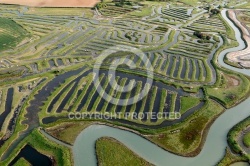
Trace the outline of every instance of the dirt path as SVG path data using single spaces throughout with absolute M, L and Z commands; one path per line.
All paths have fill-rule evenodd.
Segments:
M 228 54 L 227 57 L 230 62 L 234 62 L 238 63 L 245 68 L 250 68 L 250 35 L 248 31 L 237 19 L 235 12 L 233 10 L 229 10 L 228 13 L 231 20 L 233 20 L 236 25 L 241 29 L 243 37 L 246 42 L 248 47 L 245 49 L 241 51 L 233 52 Z
M 100 1 L 98 0 L 0 0 L 0 3 L 7 4 L 16 4 L 28 6 L 37 7 L 91 7 L 96 6 L 94 5 Z

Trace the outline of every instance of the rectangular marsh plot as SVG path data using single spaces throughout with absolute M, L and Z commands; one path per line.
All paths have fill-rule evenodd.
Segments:
M 193 68 L 192 60 L 188 58 L 187 57 L 187 61 L 189 65 L 188 78 L 189 79 L 191 80 L 192 78 L 193 72 L 194 66 Z
M 1 129 L 4 122 L 7 116 L 8 116 L 12 109 L 12 105 L 14 92 L 14 88 L 9 88 L 7 92 L 7 95 L 5 105 L 5 110 L 0 116 L 0 129 Z
M 97 98 L 100 96 L 97 90 L 96 90 L 93 95 L 87 108 L 87 111 L 91 111 L 92 108 Z M 102 88 L 105 82 L 105 79 L 109 79 L 105 76 L 104 75 L 104 79 L 101 80 L 100 85 Z
M 187 70 L 187 58 L 184 58 L 183 63 L 182 69 L 180 77 L 181 79 L 185 79 Z
M 195 79 L 198 80 L 199 79 L 200 71 L 199 65 L 197 60 L 194 60 L 196 68 L 196 72 Z
M 82 111 L 86 111 L 87 110 L 82 110 L 83 106 L 84 107 L 88 97 L 88 93 L 89 95 L 91 91 L 94 87 L 95 88 L 93 83 L 92 82 L 88 89 L 81 101 L 79 105 L 78 106 L 76 111 L 78 112 Z
M 173 58 L 174 60 L 173 56 L 169 56 L 169 65 L 167 70 L 166 75 L 170 76 L 173 65 Z
M 54 67 L 56 67 L 55 63 L 53 59 L 51 59 L 50 61 L 49 59 L 49 64 L 51 68 Z
M 62 60 L 63 59 L 57 59 L 57 62 L 58 66 L 63 66 L 64 64 Z
M 176 58 L 176 64 L 175 69 L 173 75 L 173 77 L 176 77 L 174 78 L 178 77 L 178 73 L 181 66 L 180 65 L 180 58 L 178 55 Z
M 163 111 L 164 115 L 167 115 L 167 113 L 170 113 L 171 109 L 171 101 L 172 95 L 168 93 L 166 98 L 166 102 L 164 103 L 164 107 Z M 166 118 L 165 116 L 164 118 Z
M 156 94 L 156 99 L 155 97 L 154 102 L 153 111 L 152 111 L 155 115 L 160 112 L 161 98 L 162 89 L 158 88 Z M 152 116 L 151 118 L 151 122 L 156 122 L 157 121 L 157 117 L 155 120 Z

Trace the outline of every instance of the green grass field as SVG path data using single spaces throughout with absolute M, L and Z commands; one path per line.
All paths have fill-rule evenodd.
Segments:
M 28 37 L 28 32 L 15 22 L 13 20 L 5 18 L 0 18 L 0 51 L 6 50 L 8 49 L 15 48 L 15 46 L 19 44 L 21 41 L 25 39 L 25 37 Z
M 181 100 L 181 108 L 180 113 L 182 114 L 184 113 L 188 110 L 194 107 L 200 103 L 200 99 L 199 98 L 189 97 L 182 97 Z
M 243 141 L 244 145 L 248 147 L 249 149 L 250 145 L 250 133 L 248 133 L 244 135 Z
M 93 123 L 91 122 L 85 121 L 87 122 L 81 122 L 77 123 L 71 122 L 59 123 L 61 124 L 51 127 L 47 128 L 46 131 L 47 132 L 54 137 L 59 139 L 72 145 L 73 145 L 76 138 L 79 133 L 87 127 Z M 61 132 L 58 132 L 59 131 Z
M 143 159 L 138 156 L 133 152 L 125 146 L 116 140 L 111 138 L 109 138 L 103 137 L 105 138 L 101 138 L 96 141 L 96 152 L 98 160 L 98 165 L 103 166 L 109 166 L 113 165 L 126 166 L 130 165 L 143 166 L 149 166 L 153 165 L 149 163 Z

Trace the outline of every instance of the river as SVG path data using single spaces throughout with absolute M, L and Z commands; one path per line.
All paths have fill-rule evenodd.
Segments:
M 230 129 L 235 125 L 250 115 L 249 108 L 250 98 L 233 108 L 229 109 L 217 119 L 211 127 L 208 134 L 207 139 L 201 152 L 198 156 L 191 158 L 183 157 L 175 155 L 158 147 L 158 146 L 139 136 L 131 132 L 110 127 L 102 125 L 93 125 L 87 128 L 80 133 L 75 142 L 73 148 L 74 161 L 76 166 L 86 165 L 91 166 L 97 165 L 97 162 L 95 154 L 95 143 L 97 139 L 105 136 L 112 137 L 116 139 L 124 144 L 129 148 L 140 156 L 153 164 L 161 166 L 185 166 L 189 165 L 196 166 L 208 166 L 215 165 L 224 155 L 227 144 L 227 134 Z M 239 43 L 238 47 L 227 49 L 221 52 L 218 58 L 219 64 L 224 67 L 233 71 L 243 73 L 250 76 L 250 70 L 242 69 L 238 69 L 230 66 L 224 63 L 223 60 L 224 56 L 229 52 L 241 50 L 247 47 L 241 37 L 241 34 L 238 28 L 228 19 L 226 14 L 226 10 L 223 10 L 222 13 L 223 18 L 228 22 L 230 26 L 234 29 L 236 38 Z

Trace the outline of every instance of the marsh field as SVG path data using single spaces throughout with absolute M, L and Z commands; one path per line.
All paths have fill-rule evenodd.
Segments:
M 210 128 L 216 119 L 229 109 L 239 104 L 250 96 L 250 77 L 226 68 L 218 62 L 219 55 L 227 49 L 240 47 L 236 32 L 220 13 L 224 10 L 230 9 L 246 31 L 250 29 L 249 25 L 250 15 L 246 8 L 249 8 L 249 2 L 245 1 L 212 0 L 146 1 L 114 1 L 108 0 L 100 1 L 28 1 L 0 0 L 0 152 L 1 156 L 0 165 L 74 165 L 73 145 L 79 134 L 93 125 L 100 124 L 131 131 L 161 148 L 169 152 L 180 156 L 193 157 L 198 155 L 202 150 Z M 103 137 L 95 141 L 95 146 L 96 165 L 158 165 L 149 162 L 124 144 L 112 137 Z M 214 162 L 222 166 L 227 165 L 240 161 L 249 161 L 249 120 L 244 120 L 228 133 L 228 146 L 223 159 Z M 231 61 L 225 56 L 225 64 L 242 70 L 249 71 L 242 63 Z M 29 154 L 45 162 L 39 163 L 30 157 Z M 240 59 L 245 63 L 249 63 L 249 58 Z M 148 76 L 150 68 L 153 75 Z M 116 160 L 112 160 L 111 156 L 115 156 Z M 138 53 L 143 52 L 143 57 Z M 160 114 L 164 116 L 152 116 Z M 97 119 L 92 117 L 98 115 Z M 238 51 L 232 54 L 237 55 Z M 84 114 L 84 118 L 79 117 Z M 102 59 L 108 53 L 109 55 Z

